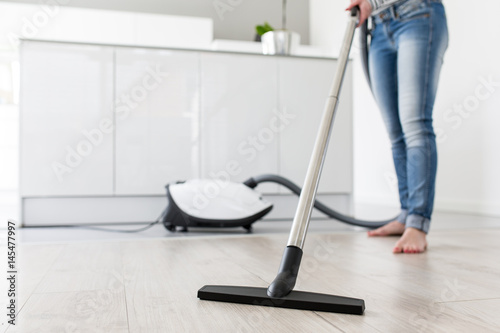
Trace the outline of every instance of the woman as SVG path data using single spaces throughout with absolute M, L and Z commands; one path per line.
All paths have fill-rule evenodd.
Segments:
M 402 235 L 392 251 L 396 253 L 421 253 L 427 248 L 426 236 L 429 230 L 434 199 L 437 158 L 435 136 L 432 124 L 432 114 L 443 57 L 448 45 L 448 34 L 445 10 L 440 0 L 352 0 L 348 9 L 358 5 L 360 9 L 360 25 L 371 15 L 373 27 L 369 56 L 369 65 L 373 92 L 380 109 L 391 141 L 393 157 L 398 183 L 401 212 L 396 220 L 378 229 L 368 232 L 368 236 Z

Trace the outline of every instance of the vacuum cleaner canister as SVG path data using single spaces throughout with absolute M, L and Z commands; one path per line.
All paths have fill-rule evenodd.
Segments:
M 272 204 L 263 200 L 261 194 L 254 188 L 263 183 L 274 183 L 283 186 L 299 197 L 303 189 L 290 180 L 278 175 L 270 174 L 265 174 L 252 177 L 241 183 L 217 180 L 202 180 L 198 179 L 172 183 L 166 186 L 167 194 L 167 207 L 159 219 L 169 231 L 175 231 L 177 226 L 181 227 L 184 232 L 189 227 L 243 227 L 250 231 L 252 223 L 256 222 L 268 213 L 272 208 Z M 314 200 L 314 207 L 328 217 L 350 225 L 373 229 L 378 228 L 396 219 L 396 217 L 387 220 L 375 221 L 357 219 L 338 212 L 317 200 Z
M 273 205 L 263 199 L 260 193 L 241 183 L 227 182 L 219 180 L 195 179 L 187 181 L 168 184 L 166 188 L 168 204 L 160 220 L 168 230 L 175 231 L 177 226 L 181 227 L 186 232 L 188 227 L 243 227 L 250 230 L 252 223 L 257 221 L 271 211 Z

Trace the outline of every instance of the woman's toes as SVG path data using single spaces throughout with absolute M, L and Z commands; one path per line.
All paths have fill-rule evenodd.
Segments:
M 426 238 L 426 234 L 419 230 L 412 228 L 407 228 L 402 237 L 398 241 L 393 249 L 393 253 L 410 253 L 412 254 L 417 253 L 421 253 L 425 251 L 427 246 Z
M 393 248 L 393 253 L 402 253 L 403 251 L 402 247 L 401 247 L 397 245 Z

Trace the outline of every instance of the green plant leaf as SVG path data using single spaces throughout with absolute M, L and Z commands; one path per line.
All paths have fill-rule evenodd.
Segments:
M 257 34 L 261 35 L 261 36 L 267 32 L 275 30 L 268 24 L 270 23 L 265 22 L 264 25 L 258 25 L 255 27 L 256 31 Z

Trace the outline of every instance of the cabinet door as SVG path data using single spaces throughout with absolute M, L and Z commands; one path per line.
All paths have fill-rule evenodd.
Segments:
M 202 53 L 202 121 L 201 136 L 203 176 L 209 178 L 230 179 L 237 182 L 243 181 L 250 177 L 265 173 L 278 173 L 278 158 L 279 136 L 277 129 L 277 59 L 272 57 L 246 55 L 216 54 Z M 277 192 L 277 185 L 266 185 L 259 186 L 259 190 L 266 192 Z
M 198 120 L 199 114 L 199 53 L 168 50 L 154 50 L 127 48 L 117 48 L 116 53 L 116 99 L 115 103 L 116 119 L 116 194 L 165 194 L 165 184 L 173 181 L 184 180 L 198 176 L 199 154 Z
M 280 87 L 279 91 L 280 107 L 295 117 L 283 132 L 280 144 L 280 164 L 281 174 L 302 186 L 304 180 L 318 130 L 325 103 L 336 69 L 336 62 L 332 60 L 314 59 L 303 59 L 281 58 L 279 62 L 279 77 Z M 349 65 L 346 73 L 326 158 L 322 173 L 318 190 L 319 193 L 350 193 L 352 189 L 352 77 Z
M 108 47 L 65 44 L 24 41 L 21 47 L 21 183 L 20 190 L 22 196 L 81 195 L 107 195 L 113 193 L 113 111 L 113 90 L 113 49 Z

